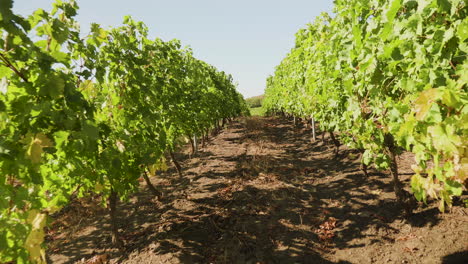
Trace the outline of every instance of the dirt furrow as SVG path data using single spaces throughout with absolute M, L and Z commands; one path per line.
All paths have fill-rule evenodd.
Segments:
M 290 121 L 272 117 L 254 117 L 236 121 L 230 124 L 194 157 L 189 158 L 188 152 L 177 153 L 183 168 L 184 177 L 180 179 L 173 168 L 152 178 L 153 183 L 164 192 L 164 199 L 157 201 L 142 183 L 142 190 L 126 202 L 120 202 L 118 206 L 120 231 L 125 242 L 125 249 L 123 253 L 113 248 L 110 242 L 108 219 L 105 209 L 98 206 L 97 199 L 84 199 L 76 201 L 57 217 L 48 235 L 49 255 L 52 263 L 90 263 L 90 259 L 107 260 L 112 263 L 409 263 L 462 263 L 466 260 L 468 247 L 467 210 L 458 203 L 449 214 L 439 214 L 434 205 L 421 206 L 410 219 L 403 219 L 401 209 L 395 203 L 389 176 L 384 172 L 371 171 L 367 178 L 359 169 L 358 152 L 343 148 L 338 158 L 334 158 L 333 145 L 319 140 L 312 142 L 309 128 L 292 126 Z M 402 176 L 407 182 L 411 174 L 412 155 L 405 153 L 400 162 Z

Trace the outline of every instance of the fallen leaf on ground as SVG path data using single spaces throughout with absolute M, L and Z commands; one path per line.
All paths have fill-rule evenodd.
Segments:
M 107 254 L 103 254 L 101 255 L 97 255 L 93 257 L 85 262 L 87 264 L 104 264 L 108 262 L 108 256 Z

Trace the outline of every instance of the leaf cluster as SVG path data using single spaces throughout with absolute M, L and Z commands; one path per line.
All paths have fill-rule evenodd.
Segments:
M 96 24 L 92 24 L 89 36 L 81 37 L 78 23 L 74 19 L 78 8 L 76 2 L 56 0 L 50 12 L 39 9 L 26 19 L 12 12 L 13 0 L 0 0 L 0 113 L 0 262 L 45 263 L 45 251 L 43 247 L 47 217 L 68 203 L 72 195 L 80 196 L 98 193 L 105 199 L 112 191 L 124 199 L 138 188 L 138 179 L 143 172 L 164 168 L 165 153 L 176 148 L 181 136 L 189 136 L 202 133 L 220 119 L 237 117 L 248 112 L 244 98 L 237 92 L 231 76 L 194 57 L 190 49 L 182 48 L 178 40 L 166 41 L 148 39 L 148 28 L 142 23 L 125 16 L 123 26 L 105 29 Z
M 284 112 L 303 117 L 314 116 L 320 123 L 321 130 L 339 133 L 341 141 L 363 152 L 362 162 L 367 165 L 372 164 L 379 169 L 389 169 L 392 154 L 405 150 L 415 153 L 415 163 L 411 186 L 417 199 L 425 201 L 428 196 L 440 200 L 440 210 L 444 210 L 446 205 L 451 206 L 453 196 L 461 195 L 468 178 L 467 119 L 468 44 L 468 14 L 467 2 L 462 0 L 375 0 L 369 1 L 357 0 L 335 1 L 335 17 L 323 14 L 296 34 L 296 45 L 276 68 L 274 75 L 268 78 L 264 106 L 265 110 L 271 112 Z

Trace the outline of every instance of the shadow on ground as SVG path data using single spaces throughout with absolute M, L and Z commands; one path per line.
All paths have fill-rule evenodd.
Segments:
M 130 202 L 119 204 L 119 229 L 125 242 L 125 249 L 121 252 L 111 247 L 108 220 L 102 210 L 89 216 L 81 225 L 82 229 L 73 231 L 68 239 L 59 238 L 60 247 L 52 247 L 49 251 L 53 263 L 73 263 L 83 258 L 88 259 L 99 254 L 107 254 L 113 262 L 138 263 L 243 263 L 351 263 L 345 254 L 333 256 L 335 252 L 393 243 L 403 228 L 434 226 L 441 220 L 434 208 L 423 208 L 408 220 L 403 219 L 401 208 L 395 204 L 389 177 L 385 174 L 372 171 L 367 178 L 359 171 L 358 153 L 344 148 L 338 158 L 334 157 L 332 144 L 327 144 L 320 140 L 312 142 L 309 129 L 302 127 L 293 127 L 288 120 L 273 118 L 260 118 L 234 122 L 195 156 L 189 159 L 188 154 L 181 153 L 177 155 L 184 167 L 184 178 L 179 178 L 173 168 L 152 180 L 165 195 L 161 201 L 156 200 L 145 187 L 131 198 Z M 466 257 L 466 251 L 444 257 L 443 263 L 456 263 L 450 261 Z M 380 260 L 370 253 L 365 258 L 371 262 Z

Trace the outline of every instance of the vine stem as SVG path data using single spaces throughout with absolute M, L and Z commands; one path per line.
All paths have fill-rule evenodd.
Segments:
M 385 139 L 385 145 L 387 154 L 390 158 L 390 173 L 392 177 L 393 182 L 393 186 L 396 197 L 397 202 L 403 207 L 406 218 L 412 215 L 412 206 L 413 208 L 412 200 L 412 196 L 404 190 L 403 185 L 399 178 L 399 177 L 396 148 L 398 147 L 395 144 L 393 136 L 387 135 Z
M 29 82 L 25 76 L 16 68 L 2 52 L 0 52 L 0 58 L 1 58 L 5 65 L 15 72 L 24 82 L 29 83 Z
M 311 117 L 311 126 L 312 130 L 313 140 L 316 141 L 316 137 L 315 124 L 315 119 L 313 115 Z
M 117 224 L 116 209 L 116 207 L 118 198 L 118 194 L 111 187 L 111 192 L 109 198 L 109 205 L 108 203 L 110 217 L 111 225 L 112 239 L 112 243 L 120 249 L 124 248 L 124 244 L 119 235 Z
M 182 178 L 183 177 L 182 170 L 180 165 L 176 159 L 173 151 L 170 148 L 169 153 L 172 161 L 175 166 L 179 176 L 180 177 Z
M 154 187 L 154 186 L 151 182 L 148 175 L 146 168 L 144 171 L 143 177 L 148 187 L 153 194 L 159 199 L 161 199 L 162 195 L 163 194 Z

